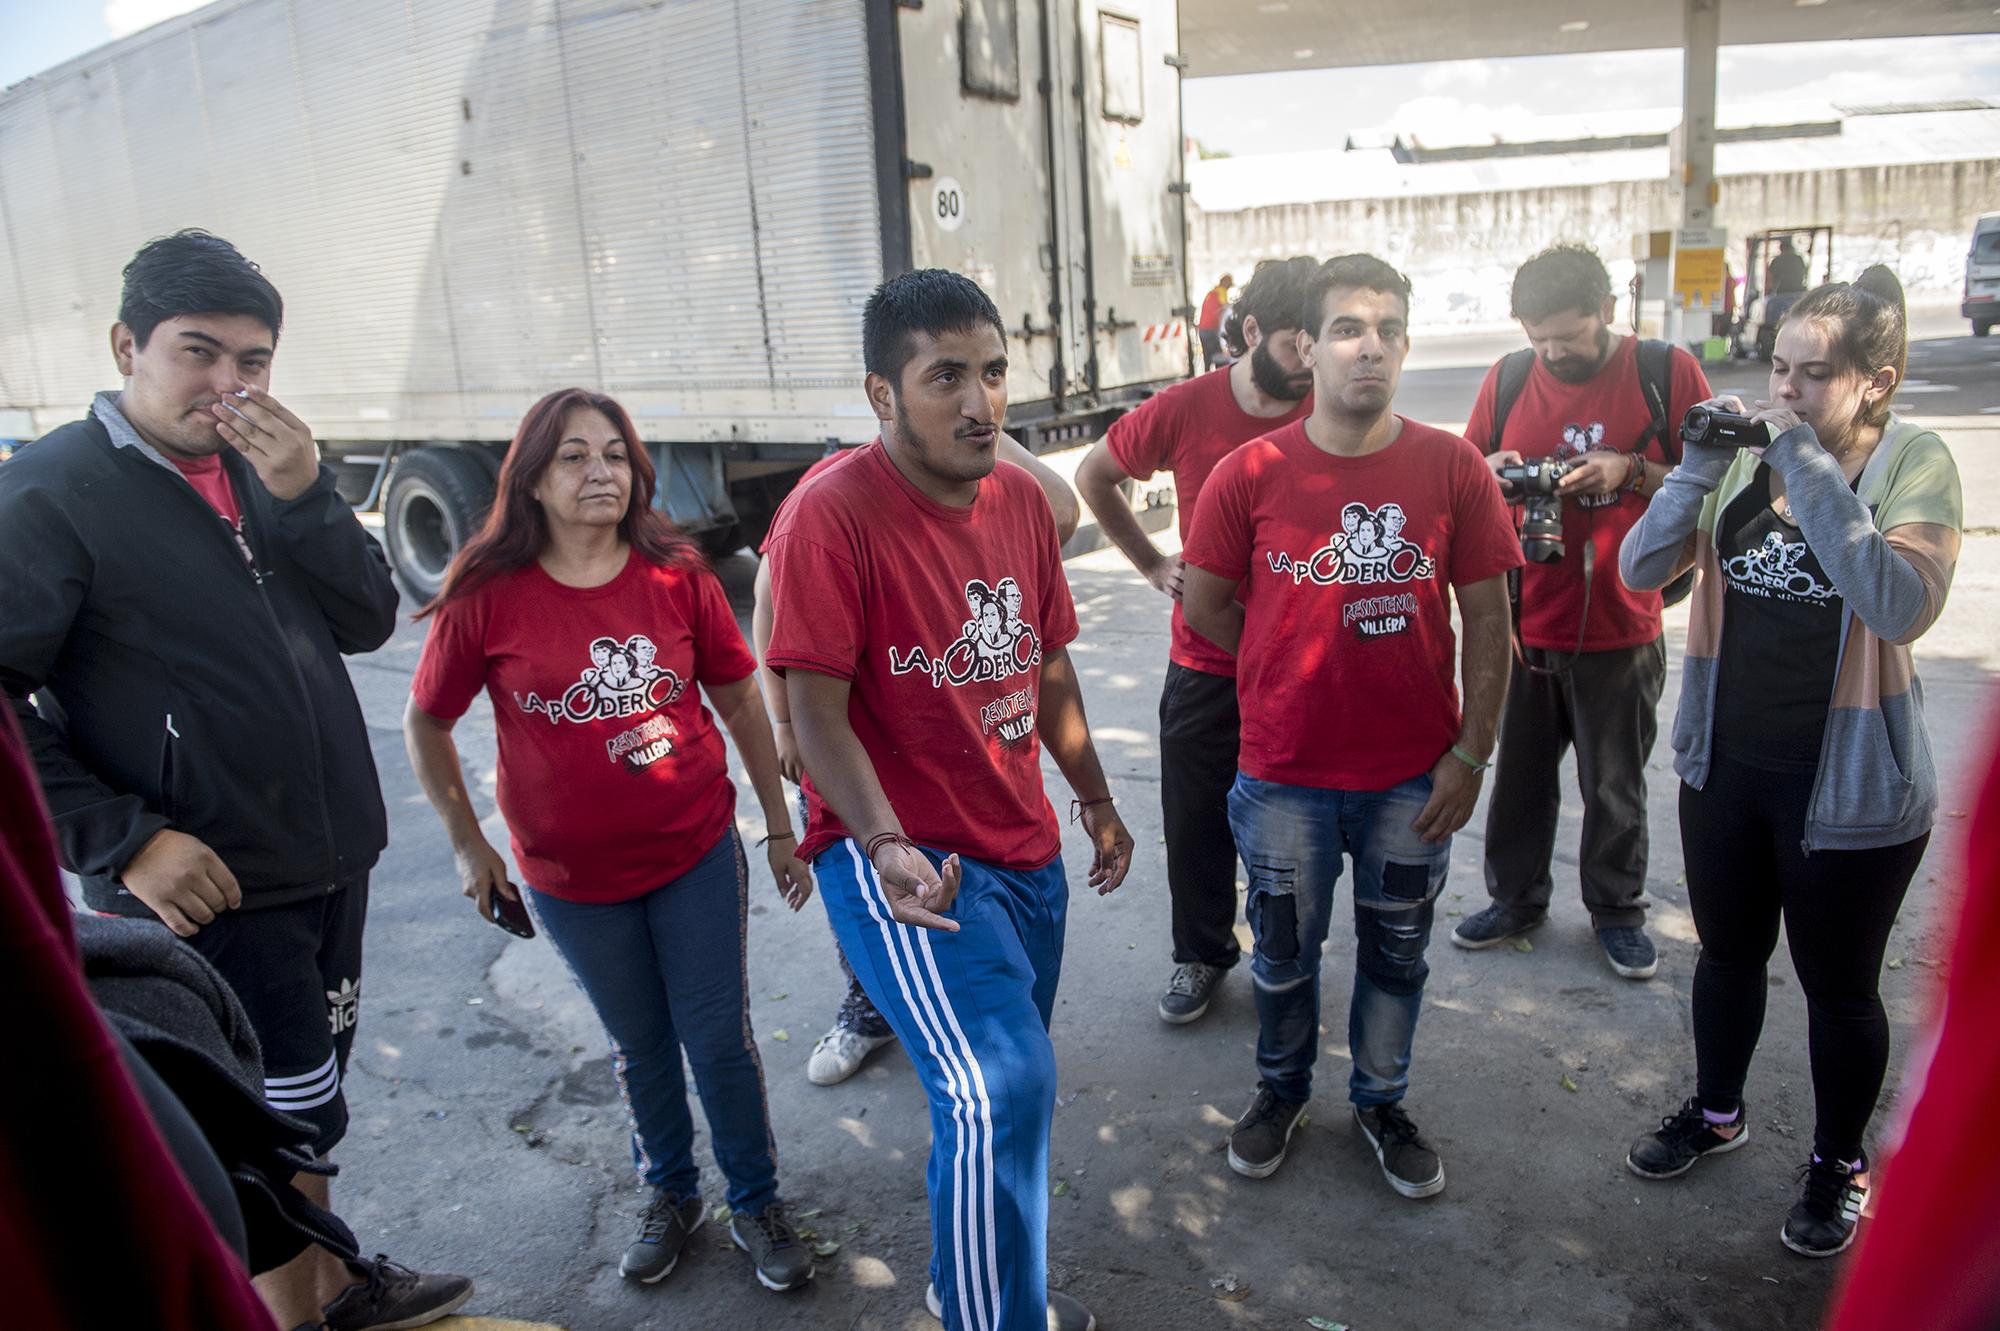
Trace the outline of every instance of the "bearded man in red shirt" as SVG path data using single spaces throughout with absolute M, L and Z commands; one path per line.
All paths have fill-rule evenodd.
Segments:
M 1353 1116 L 1392 1188 L 1408 1198 L 1430 1197 L 1444 1188 L 1443 1162 L 1403 1109 L 1435 903 L 1449 867 L 1450 837 L 1469 819 L 1493 742 L 1510 663 L 1505 575 L 1522 557 L 1497 486 L 1468 442 L 1389 410 L 1408 348 L 1409 280 L 1372 255 L 1331 259 L 1308 288 L 1297 341 L 1315 382 L 1312 414 L 1231 452 L 1207 479 L 1185 554 L 1182 607 L 1190 627 L 1236 657 L 1241 739 L 1229 818 L 1251 883 L 1246 908 L 1255 942 L 1251 965 L 1259 1022 L 1257 1095 L 1231 1134 L 1228 1161 L 1236 1173 L 1259 1179 L 1276 1172 L 1305 1116 L 1318 1040 L 1320 961 L 1343 857 L 1352 860 L 1357 951 L 1348 1030 Z M 1464 713 L 1454 684 L 1451 600 L 1455 594 L 1464 627 Z
M 1188 629 L 1181 608 L 1182 560 L 1157 549 L 1142 527 L 1122 487 L 1127 479 L 1143 480 L 1163 470 L 1173 477 L 1180 539 L 1186 543 L 1204 484 L 1216 466 L 1237 447 L 1303 417 L 1311 408 L 1312 378 L 1298 360 L 1296 320 L 1321 264 L 1306 255 L 1261 263 L 1237 302 L 1249 353 L 1231 364 L 1169 387 L 1116 421 L 1076 469 L 1076 484 L 1104 531 L 1155 589 L 1174 600 L 1169 658 L 1159 709 L 1161 794 L 1174 970 L 1156 1009 L 1163 1021 L 1179 1026 L 1203 1017 L 1225 972 L 1238 961 L 1236 848 L 1228 823 L 1227 794 L 1236 774 L 1239 726 L 1234 657 Z
M 1617 575 L 1618 549 L 1679 457 L 1678 423 L 1711 392 L 1698 363 L 1683 349 L 1613 333 L 1610 278 L 1597 254 L 1580 245 L 1558 245 L 1530 259 L 1514 277 L 1511 307 L 1530 343 L 1488 371 L 1466 431 L 1494 469 L 1552 459 L 1568 468 L 1557 483 L 1562 527 L 1561 544 L 1541 543 L 1520 576 L 1518 629 L 1524 666 L 1510 681 L 1486 830 L 1485 881 L 1493 903 L 1458 924 L 1451 941 L 1469 950 L 1492 947 L 1545 922 L 1553 891 L 1552 862 L 1561 804 L 1559 779 L 1564 756 L 1574 748 L 1583 807 L 1579 854 L 1580 889 L 1607 964 L 1624 979 L 1645 980 L 1657 971 L 1657 950 L 1644 928 L 1648 842 L 1645 767 L 1657 737 L 1656 711 L 1666 673 L 1661 592 L 1627 589 Z

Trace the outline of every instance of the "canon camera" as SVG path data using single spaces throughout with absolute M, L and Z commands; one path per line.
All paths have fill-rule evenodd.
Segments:
M 1770 432 L 1765 425 L 1745 415 L 1698 405 L 1690 409 L 1684 417 L 1681 433 L 1684 444 L 1722 448 L 1737 448 L 1766 445 L 1771 442 Z
M 1570 469 L 1570 464 L 1550 458 L 1539 458 L 1500 466 L 1496 475 L 1509 488 L 1506 498 L 1523 506 L 1520 540 L 1524 556 L 1529 562 L 1550 563 L 1562 560 L 1565 551 L 1561 508 L 1562 500 L 1557 485 Z

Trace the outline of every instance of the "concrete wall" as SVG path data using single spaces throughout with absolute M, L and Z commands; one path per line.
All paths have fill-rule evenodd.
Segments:
M 1559 240 L 1584 240 L 1602 253 L 1621 294 L 1635 269 L 1630 257 L 1635 233 L 1672 227 L 1678 216 L 1663 180 L 1473 194 L 1452 194 L 1274 206 L 1227 213 L 1191 212 L 1191 273 L 1196 290 L 1222 270 L 1245 278 L 1257 259 L 1304 253 L 1325 256 L 1356 250 L 1377 253 L 1411 275 L 1416 295 L 1415 319 L 1425 325 L 1493 326 L 1508 323 L 1508 293 L 1514 269 L 1534 252 Z M 1986 160 L 1723 179 L 1718 216 L 1731 235 L 1732 268 L 1740 265 L 1740 241 L 1752 232 L 1780 226 L 1825 223 L 1834 227 L 1835 276 L 1848 277 L 1869 262 L 1895 266 L 1914 299 L 1958 296 L 1974 217 L 2000 208 L 2000 161 Z

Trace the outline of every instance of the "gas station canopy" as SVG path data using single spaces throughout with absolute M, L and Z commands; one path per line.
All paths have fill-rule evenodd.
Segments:
M 1446 60 L 1683 47 L 1686 30 L 1683 6 L 1670 0 L 1510 0 L 1501 4 L 1463 0 L 1399 0 L 1394 4 L 1333 0 L 1181 0 L 1181 50 L 1190 58 L 1189 77 Z M 1721 0 L 1721 45 L 1993 32 L 2000 27 L 2000 0 L 1907 0 L 1893 4 L 1875 0 Z

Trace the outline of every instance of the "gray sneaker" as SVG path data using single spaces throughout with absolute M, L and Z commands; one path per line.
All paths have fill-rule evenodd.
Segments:
M 377 1253 L 374 1258 L 348 1264 L 362 1279 L 344 1291 L 323 1309 L 325 1331 L 397 1331 L 424 1326 L 457 1310 L 472 1297 L 473 1283 L 468 1277 L 446 1274 L 418 1273 Z
M 1174 972 L 1165 993 L 1159 1001 L 1158 1012 L 1162 1020 L 1170 1024 L 1187 1024 L 1198 1020 L 1207 1010 L 1215 990 L 1225 972 L 1224 968 L 1197 962 L 1181 964 Z
M 812 1278 L 815 1272 L 813 1254 L 785 1214 L 781 1203 L 773 1202 L 757 1213 L 733 1212 L 730 1224 L 730 1236 L 736 1245 L 752 1257 L 758 1281 L 768 1289 L 783 1292 L 799 1287 Z
M 1097 1324 L 1093 1314 L 1075 1298 L 1057 1290 L 1049 1290 L 1046 1331 L 1095 1331 Z M 943 1321 L 943 1307 L 938 1291 L 934 1285 L 927 1285 L 925 1302 L 927 1310 L 936 1319 Z
M 1441 1159 L 1436 1151 L 1425 1141 L 1399 1102 L 1366 1107 L 1353 1106 L 1354 1119 L 1377 1158 L 1386 1179 L 1399 1194 L 1414 1199 L 1429 1197 L 1444 1190 L 1445 1180 Z
M 1232 1130 L 1228 1146 L 1228 1163 L 1235 1172 L 1249 1178 L 1266 1178 L 1277 1170 L 1286 1156 L 1290 1137 L 1307 1122 L 1305 1103 L 1288 1101 L 1276 1095 L 1266 1083 L 1260 1081 L 1252 1104 Z
M 1496 903 L 1461 921 L 1451 932 L 1451 941 L 1457 946 L 1471 950 L 1480 950 L 1492 947 L 1546 923 L 1546 911 L 1528 907 L 1507 906 Z
M 1624 978 L 1639 980 L 1651 978 L 1657 971 L 1657 951 L 1643 927 L 1631 926 L 1599 929 L 1597 936 L 1607 962 L 1613 971 Z
M 707 1214 L 699 1195 L 683 1200 L 663 1188 L 656 1188 L 641 1216 L 639 1232 L 623 1254 L 619 1269 L 622 1277 L 644 1283 L 656 1283 L 672 1272 L 688 1239 L 706 1220 Z

